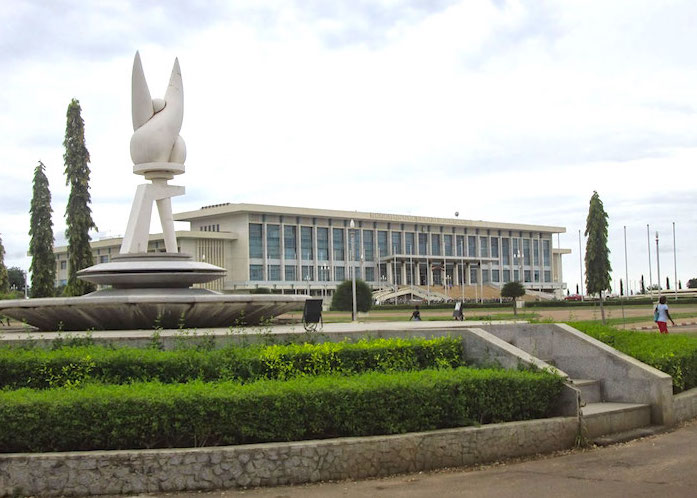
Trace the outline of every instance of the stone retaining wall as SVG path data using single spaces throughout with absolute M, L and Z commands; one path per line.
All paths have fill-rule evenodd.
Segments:
M 111 494 L 213 489 L 307 483 L 323 480 L 357 479 L 488 462 L 498 459 L 543 453 L 573 447 L 579 423 L 574 416 L 388 436 L 380 436 L 190 449 L 178 449 L 21 454 L 0 454 L 0 496 L 38 495 L 45 496 Z

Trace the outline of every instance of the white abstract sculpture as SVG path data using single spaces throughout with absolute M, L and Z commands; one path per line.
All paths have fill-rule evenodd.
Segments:
M 185 142 L 179 134 L 183 119 L 183 84 L 178 60 L 175 59 L 169 84 L 164 99 L 152 99 L 145 78 L 139 54 L 136 52 L 132 75 L 132 116 L 134 132 L 130 145 L 131 156 L 134 163 L 133 172 L 143 176 L 152 183 L 138 185 L 120 252 L 122 254 L 146 253 L 148 246 L 150 221 L 153 201 L 157 204 L 164 237 L 166 252 L 171 253 L 178 253 L 171 206 L 171 197 L 185 194 L 185 187 L 168 185 L 168 180 L 185 171 L 184 163 L 186 156 Z

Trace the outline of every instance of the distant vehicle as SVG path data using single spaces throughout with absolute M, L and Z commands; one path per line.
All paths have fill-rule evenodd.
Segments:
M 577 294 L 574 294 L 567 296 L 563 299 L 570 301 L 580 301 L 582 300 L 582 296 Z

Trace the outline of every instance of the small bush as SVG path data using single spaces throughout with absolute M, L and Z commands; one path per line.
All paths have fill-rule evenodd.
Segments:
M 572 322 L 568 324 L 581 331 L 642 362 L 670 375 L 673 379 L 673 392 L 677 393 L 697 387 L 697 337 L 681 335 L 663 335 L 656 333 L 646 333 L 620 330 L 610 326 L 606 326 L 593 322 Z
M 353 304 L 352 291 L 352 284 L 351 280 L 347 280 L 339 284 L 333 296 L 331 306 L 331 311 L 352 311 Z M 372 292 L 369 286 L 362 280 L 356 278 L 356 301 L 357 311 L 363 312 L 367 312 L 371 309 L 372 303 Z
M 0 391 L 0 452 L 31 452 L 207 446 L 400 433 L 505 421 L 547 417 L 564 384 L 561 378 L 546 373 L 458 368 L 397 373 L 368 373 L 355 376 L 332 376 L 300 377 L 287 381 L 261 381 L 242 385 L 234 382 L 210 383 L 194 382 L 185 384 L 135 383 L 129 386 L 87 384 L 79 389 Z

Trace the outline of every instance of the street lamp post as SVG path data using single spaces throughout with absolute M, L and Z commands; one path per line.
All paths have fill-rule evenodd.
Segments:
M 462 301 L 464 304 L 465 298 L 465 275 L 464 252 L 464 235 L 461 241 L 461 264 L 460 279 L 462 294 Z
M 355 271 L 355 223 L 352 218 L 350 221 L 350 241 L 351 243 L 350 256 L 352 284 L 352 321 L 355 322 L 357 318 L 356 286 Z
M 657 289 L 660 296 L 661 286 L 660 263 L 659 252 L 659 236 L 657 230 L 655 235 L 656 247 L 656 259 L 658 284 L 657 285 Z

